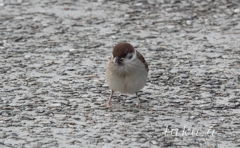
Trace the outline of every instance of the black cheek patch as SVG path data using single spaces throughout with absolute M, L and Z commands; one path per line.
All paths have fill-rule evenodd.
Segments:
M 127 58 L 131 59 L 132 58 L 132 54 Z

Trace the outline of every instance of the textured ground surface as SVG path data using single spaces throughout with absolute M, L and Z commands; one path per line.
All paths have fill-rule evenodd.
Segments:
M 183 1 L 173 0 L 138 0 L 134 1 L 122 0 L 113 1 L 101 0 L 97 1 L 69 0 L 0 0 L 0 147 L 41 147 L 50 148 L 59 147 L 63 148 L 76 147 L 163 147 L 204 147 L 215 148 L 240 146 L 240 124 L 239 120 L 240 116 L 240 23 L 240 0 L 219 0 L 215 1 L 187 0 Z M 115 94 L 112 104 L 112 109 L 105 108 L 102 104 L 106 103 L 110 93 L 104 77 L 105 66 L 113 46 L 120 41 L 128 41 L 141 52 L 149 64 L 150 71 L 147 84 L 139 95 L 145 109 L 135 109 L 135 96 Z

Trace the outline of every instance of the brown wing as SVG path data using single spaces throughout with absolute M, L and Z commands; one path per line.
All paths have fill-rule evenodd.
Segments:
M 147 71 L 149 71 L 148 65 L 145 60 L 143 56 L 137 51 L 136 50 L 138 59 L 140 59 L 144 64 Z

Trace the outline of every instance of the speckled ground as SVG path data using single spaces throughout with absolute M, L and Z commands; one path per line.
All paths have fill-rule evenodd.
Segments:
M 29 148 L 35 147 L 48 148 L 61 147 L 59 148 L 100 147 L 108 148 L 117 147 L 145 148 L 156 147 L 207 147 L 211 148 L 240 147 L 240 106 L 240 69 L 240 0 L 229 1 L 225 0 L 212 1 L 190 0 L 138 0 L 134 1 L 122 0 L 113 1 L 103 0 L 60 0 L 0 0 L 0 147 Z M 144 56 L 150 68 L 147 84 L 139 94 L 144 109 L 135 108 L 135 96 L 115 94 L 113 100 L 111 109 L 104 107 L 110 93 L 104 77 L 105 67 L 114 45 L 122 41 L 130 42 Z

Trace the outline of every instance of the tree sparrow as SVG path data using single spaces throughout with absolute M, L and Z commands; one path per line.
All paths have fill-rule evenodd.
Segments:
M 113 48 L 112 55 L 109 59 L 107 66 L 105 75 L 107 84 L 108 84 L 111 91 L 110 97 L 107 103 L 107 107 L 111 107 L 111 99 L 114 92 L 115 91 L 119 91 L 120 93 L 127 94 L 136 94 L 137 98 L 137 100 L 136 107 L 140 107 L 140 100 L 139 100 L 137 92 L 141 89 L 143 88 L 146 83 L 149 69 L 148 70 L 148 65 L 145 60 L 143 56 L 136 50 L 134 48 L 131 44 L 123 42 L 119 43 Z

